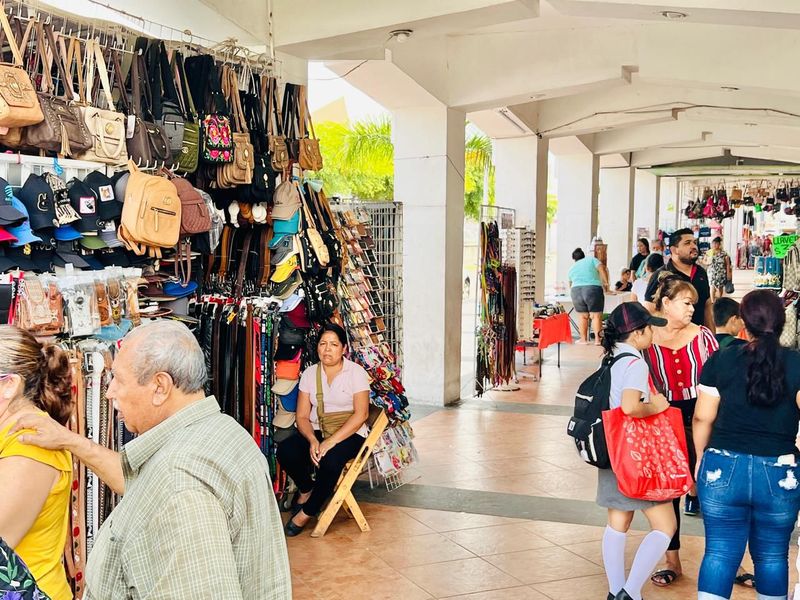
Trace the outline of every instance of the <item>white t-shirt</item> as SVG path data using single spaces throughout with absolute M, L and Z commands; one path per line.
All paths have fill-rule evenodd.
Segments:
M 636 300 L 641 303 L 644 302 L 645 295 L 649 280 L 644 278 L 637 278 L 632 285 L 632 293 L 636 295 Z
M 613 356 L 625 353 L 635 354 L 635 357 L 624 357 L 613 365 L 611 371 L 611 381 L 609 405 L 611 409 L 620 407 L 621 403 L 623 390 L 632 389 L 642 392 L 644 398 L 648 401 L 650 395 L 648 382 L 649 368 L 640 351 L 627 343 L 618 343 L 615 348 Z

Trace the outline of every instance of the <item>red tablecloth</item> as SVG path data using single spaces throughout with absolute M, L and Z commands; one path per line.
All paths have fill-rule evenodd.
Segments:
M 538 341 L 538 348 L 544 349 L 554 344 L 563 343 L 573 343 L 571 327 L 568 315 L 564 312 L 550 317 L 534 319 L 533 326 L 534 330 L 539 332 Z

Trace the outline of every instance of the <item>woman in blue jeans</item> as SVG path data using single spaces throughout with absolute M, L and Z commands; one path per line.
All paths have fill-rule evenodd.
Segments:
M 788 548 L 800 507 L 800 469 L 795 441 L 800 420 L 800 353 L 780 346 L 779 339 L 785 320 L 783 302 L 771 291 L 757 290 L 745 295 L 740 308 L 750 342 L 746 345 L 729 347 L 712 355 L 703 368 L 693 423 L 693 438 L 698 453 L 705 451 L 697 470 L 697 486 L 704 517 L 706 548 L 700 571 L 698 586 L 700 600 L 730 599 L 737 570 L 748 543 L 755 568 L 755 584 L 759 600 L 779 600 L 788 598 Z

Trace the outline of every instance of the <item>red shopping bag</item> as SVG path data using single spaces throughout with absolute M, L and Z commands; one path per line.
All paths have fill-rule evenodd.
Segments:
M 644 418 L 636 418 L 625 415 L 621 408 L 602 412 L 603 423 L 612 470 L 616 475 L 620 492 L 629 498 L 660 502 L 667 501 L 681 496 L 689 490 L 693 483 L 693 476 L 689 467 L 687 446 L 681 411 L 671 406 L 664 413 Z

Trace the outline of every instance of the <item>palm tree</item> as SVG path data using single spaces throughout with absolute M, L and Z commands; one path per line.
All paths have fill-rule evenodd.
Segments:
M 354 196 L 364 199 L 389 199 L 393 197 L 394 151 L 391 136 L 391 119 L 385 116 L 374 119 L 365 119 L 346 124 L 331 122 L 322 122 L 317 126 L 325 167 L 319 174 L 330 195 Z M 480 203 L 494 204 L 494 168 L 492 164 L 492 142 L 486 135 L 471 133 L 465 141 L 465 214 L 474 219 L 478 218 Z

